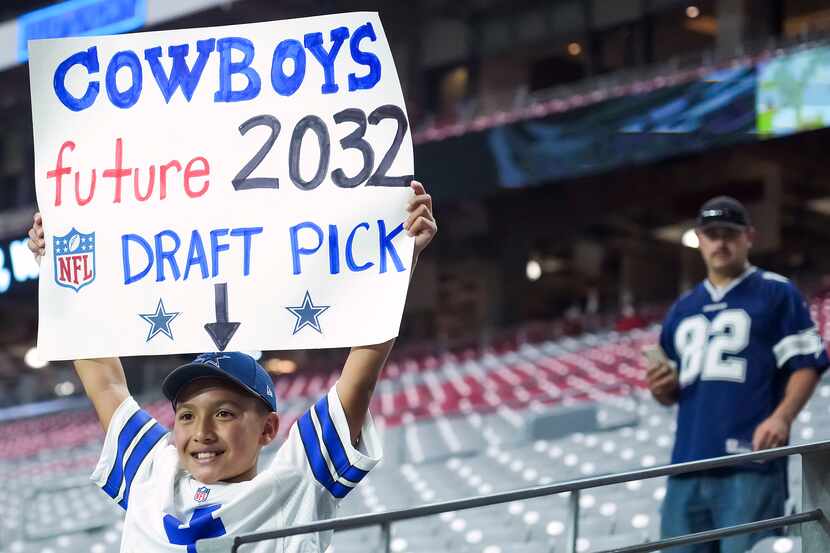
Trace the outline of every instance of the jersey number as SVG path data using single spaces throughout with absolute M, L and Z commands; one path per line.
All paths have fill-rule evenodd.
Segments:
M 226 531 L 221 519 L 213 519 L 211 513 L 222 506 L 217 504 L 209 506 L 196 508 L 193 513 L 187 525 L 183 524 L 179 519 L 169 514 L 165 514 L 163 522 L 169 542 L 176 545 L 186 545 L 188 553 L 195 552 L 195 542 L 200 539 L 213 538 L 225 535 Z
M 745 349 L 749 342 L 751 321 L 747 312 L 741 309 L 729 309 L 719 313 L 711 322 L 702 314 L 684 319 L 679 325 L 675 333 L 675 348 L 681 361 L 679 380 L 682 387 L 691 383 L 699 377 L 704 380 L 721 380 L 737 382 L 744 382 L 746 375 L 746 360 L 735 356 Z

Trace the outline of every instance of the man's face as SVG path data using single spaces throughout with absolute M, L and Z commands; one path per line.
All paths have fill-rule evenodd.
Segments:
M 278 418 L 275 413 L 269 413 L 260 400 L 246 393 L 231 383 L 217 378 L 194 380 L 184 388 L 177 398 L 173 436 L 182 466 L 197 480 L 206 484 L 221 482 L 237 482 L 249 480 L 256 475 L 256 464 L 261 447 L 271 442 L 277 434 Z
M 745 267 L 754 236 L 754 231 L 751 227 L 739 228 L 729 226 L 712 225 L 696 230 L 699 241 L 700 252 L 708 270 L 720 273 L 738 273 Z

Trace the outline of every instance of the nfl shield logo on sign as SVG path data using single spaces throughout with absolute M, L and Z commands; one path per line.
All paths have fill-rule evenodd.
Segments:
M 55 271 L 55 280 L 58 285 L 78 291 L 95 280 L 95 232 L 85 234 L 80 232 L 73 227 L 65 236 L 54 236 L 54 246 L 53 250 Z
M 203 486 L 198 488 L 194 496 L 194 500 L 200 503 L 205 501 L 208 497 L 210 490 L 207 486 Z

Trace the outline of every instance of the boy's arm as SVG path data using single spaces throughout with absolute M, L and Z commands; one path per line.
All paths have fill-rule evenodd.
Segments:
M 129 395 L 125 374 L 119 358 L 93 359 L 75 360 L 74 365 L 77 373 L 84 387 L 86 393 L 93 405 L 104 430 L 108 429 L 111 418 L 119 406 Z
M 351 440 L 353 444 L 358 440 L 379 375 L 392 349 L 395 338 L 384 343 L 376 345 L 353 347 L 342 370 L 341 376 L 337 383 L 337 392 L 344 410 L 348 422 Z
M 384 343 L 373 345 L 353 347 L 346 361 L 336 388 L 348 422 L 352 443 L 357 443 L 377 381 L 395 342 L 394 338 Z M 437 225 L 432 212 L 432 201 L 421 183 L 413 180 L 411 187 L 415 194 L 408 206 L 409 215 L 403 227 L 415 240 L 413 258 L 410 276 L 414 270 L 418 257 L 434 237 L 437 232 Z
M 95 359 L 75 360 L 74 365 L 77 373 L 83 385 L 87 395 L 93 404 L 103 429 L 107 430 L 112 416 L 116 410 L 129 395 L 124 371 L 119 358 L 103 358 Z M 42 216 L 38 213 L 34 213 L 32 226 L 28 233 L 29 238 L 27 244 L 38 263 L 45 252 L 45 243 Z

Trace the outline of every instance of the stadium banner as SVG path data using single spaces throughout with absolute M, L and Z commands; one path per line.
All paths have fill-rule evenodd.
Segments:
M 757 75 L 753 64 L 745 64 L 709 73 L 691 82 L 605 101 L 561 115 L 496 127 L 488 131 L 489 147 L 498 169 L 499 187 L 520 188 L 568 178 L 572 178 L 701 151 L 720 146 L 755 141 L 755 98 Z
M 38 350 L 48 360 L 125 355 L 149 355 L 211 351 L 340 347 L 383 342 L 397 335 L 408 285 L 414 242 L 403 230 L 413 171 L 412 142 L 400 84 L 385 34 L 377 13 L 362 12 L 244 25 L 108 36 L 41 40 L 29 42 L 37 198 L 44 222 L 46 253 L 40 266 Z
M 144 26 L 146 19 L 146 0 L 66 0 L 24 14 L 17 19 L 17 53 L 19 62 L 25 62 L 28 58 L 28 41 L 36 39 L 105 34 L 115 34 L 134 30 Z
M 0 296 L 9 295 L 33 296 L 36 289 L 34 285 L 39 273 L 39 268 L 34 258 L 26 245 L 27 239 L 25 237 L 9 241 L 5 240 L 0 241 Z
M 419 177 L 430 184 L 433 198 L 439 201 L 476 198 L 496 194 L 501 188 L 520 188 L 549 185 L 560 181 L 593 175 L 720 147 L 757 141 L 755 112 L 757 75 L 756 66 L 748 63 L 708 73 L 693 81 L 646 90 L 604 100 L 536 118 L 502 124 L 491 128 L 419 143 L 416 136 L 416 156 L 419 160 Z

